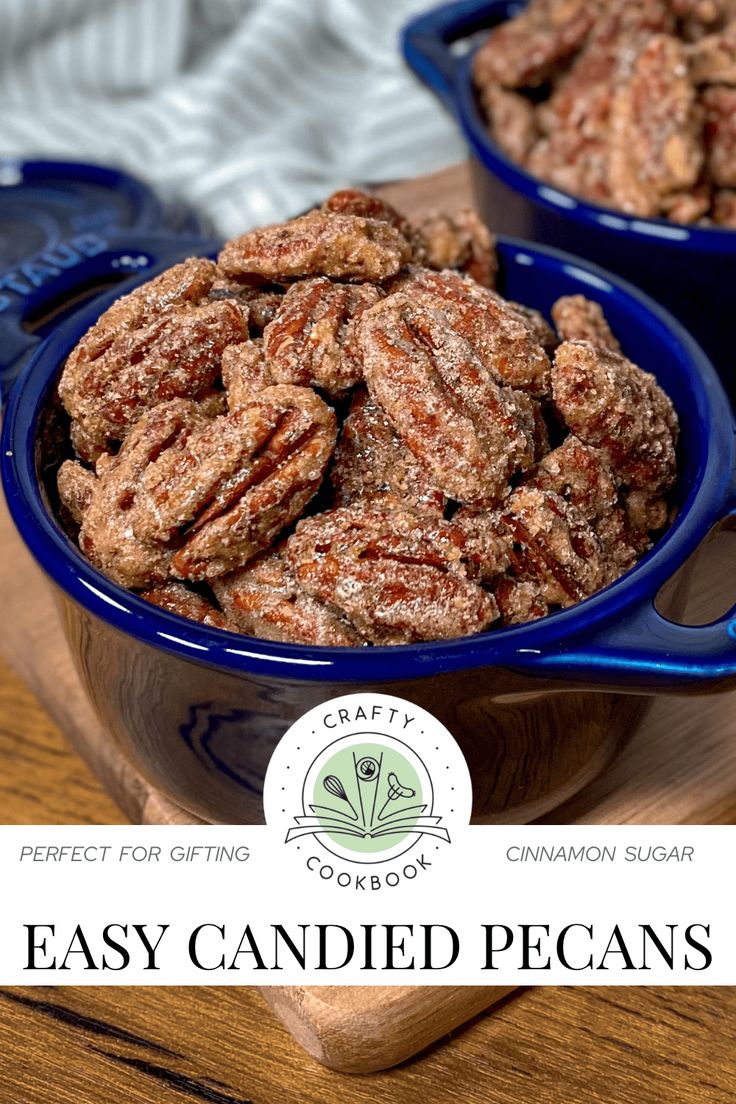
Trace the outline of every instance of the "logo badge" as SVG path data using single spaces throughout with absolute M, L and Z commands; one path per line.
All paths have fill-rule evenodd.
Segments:
M 359 693 L 336 698 L 307 712 L 284 734 L 270 762 L 264 786 L 264 807 L 268 824 L 281 830 L 288 849 L 304 851 L 354 864 L 389 863 L 421 845 L 435 853 L 452 843 L 453 828 L 468 825 L 472 801 L 470 778 L 463 755 L 449 731 L 427 711 L 403 699 L 383 694 Z

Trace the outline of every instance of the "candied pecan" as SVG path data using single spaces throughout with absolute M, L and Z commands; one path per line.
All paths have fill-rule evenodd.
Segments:
M 570 435 L 560 446 L 546 455 L 529 474 L 525 480 L 526 485 L 540 489 L 552 491 L 573 505 L 585 519 L 591 521 L 612 509 L 618 503 L 618 486 L 605 454 L 600 450 L 585 444 L 574 435 Z
M 177 543 L 170 570 L 176 577 L 193 580 L 212 578 L 245 564 L 252 556 L 268 546 L 282 529 L 300 515 L 320 483 L 335 444 L 335 414 L 311 389 L 272 385 L 228 415 L 205 424 L 183 442 L 165 450 L 144 471 L 131 515 L 133 531 L 140 540 Z
M 219 610 L 210 603 L 205 597 L 174 581 L 170 581 L 162 585 L 142 592 L 140 596 L 146 601 L 178 616 L 215 628 L 237 631 L 237 627 Z
M 222 380 L 226 395 L 228 409 L 232 411 L 275 382 L 268 370 L 261 341 L 247 341 L 236 345 L 229 346 L 223 353 L 221 365 Z
M 89 507 L 93 497 L 97 481 L 96 474 L 75 461 L 67 460 L 61 465 L 57 474 L 57 487 L 61 503 L 76 524 L 81 525 L 85 513 Z
M 110 308 L 83 338 L 69 356 L 59 383 L 59 394 L 68 412 L 77 423 L 86 440 L 104 448 L 108 442 L 121 440 L 144 410 L 174 397 L 192 397 L 212 385 L 219 373 L 222 352 L 229 345 L 243 340 L 247 333 L 243 315 L 232 302 L 174 305 L 158 310 L 162 297 L 149 293 L 132 303 L 126 315 L 119 308 L 138 293 L 134 292 Z
M 581 295 L 562 296 L 551 308 L 552 317 L 561 340 L 585 340 L 594 345 L 610 349 L 616 352 L 621 352 L 620 344 L 611 331 L 600 304 Z
M 260 337 L 265 327 L 275 316 L 280 306 L 284 291 L 283 287 L 240 281 L 220 275 L 215 280 L 207 297 L 212 301 L 233 300 L 241 307 L 248 323 L 249 331 L 252 337 Z
M 736 186 L 736 87 L 716 86 L 704 89 L 701 99 L 705 109 L 705 126 L 704 130 L 707 170 L 711 179 L 716 186 L 726 188 Z
M 511 543 L 509 574 L 515 578 L 539 584 L 541 598 L 550 606 L 569 606 L 592 594 L 619 575 L 618 567 L 606 554 L 600 541 L 589 524 L 575 508 L 554 492 L 533 487 L 520 487 L 508 498 L 499 511 L 500 532 L 507 531 Z
M 610 199 L 608 176 L 609 144 L 600 137 L 589 137 L 577 130 L 560 128 L 539 140 L 533 148 L 527 160 L 526 167 L 532 174 L 546 180 L 556 187 L 575 194 L 584 196 L 598 203 L 607 203 Z
M 451 523 L 427 513 L 362 504 L 356 508 L 341 508 L 301 521 L 286 545 L 286 556 L 300 586 L 313 597 L 341 611 L 367 641 L 375 644 L 406 643 L 422 640 L 446 639 L 481 631 L 498 617 L 492 597 L 469 577 L 463 559 L 465 540 L 461 531 Z
M 333 193 L 322 205 L 322 210 L 329 213 L 352 215 L 387 222 L 397 230 L 411 245 L 415 254 L 421 259 L 423 244 L 411 222 L 389 203 L 378 196 L 356 188 L 344 188 Z
M 700 180 L 690 189 L 680 192 L 674 192 L 662 199 L 661 205 L 662 213 L 671 220 L 683 224 L 692 224 L 706 216 L 712 205 L 712 190 L 710 182 L 701 176 Z
M 542 596 L 542 587 L 537 582 L 516 579 L 506 576 L 497 581 L 493 591 L 502 623 L 507 626 L 526 623 L 547 616 L 550 611 L 549 605 Z
M 510 564 L 512 542 L 508 532 L 501 524 L 499 510 L 462 506 L 452 518 L 453 524 L 462 531 L 465 539 L 464 557 L 472 576 L 487 584 L 494 583 L 506 572 Z
M 480 90 L 480 99 L 488 122 L 491 136 L 502 151 L 513 160 L 523 164 L 538 137 L 538 123 L 534 104 L 524 96 L 493 83 L 489 83 Z
M 398 288 L 416 304 L 421 304 L 429 311 L 441 311 L 455 332 L 470 342 L 476 354 L 496 381 L 536 395 L 545 395 L 549 389 L 549 359 L 540 343 L 544 328 L 539 315 L 505 300 L 495 293 L 454 272 L 446 271 L 437 273 L 427 269 L 412 270 Z
M 76 510 L 81 523 L 79 546 L 84 555 L 114 581 L 123 586 L 138 589 L 156 586 L 166 581 L 172 551 L 161 541 L 142 539 L 133 531 L 132 516 L 145 471 L 167 449 L 181 449 L 189 435 L 199 430 L 206 422 L 192 402 L 176 398 L 159 405 L 143 414 L 133 427 L 116 455 L 103 454 L 97 465 L 97 477 L 93 485 L 89 484 L 88 473 L 82 477 L 73 462 L 62 465 L 58 478 L 59 493 L 70 511 Z
M 643 551 L 641 535 L 632 534 L 625 508 L 622 504 L 617 481 L 605 455 L 602 451 L 585 444 L 571 434 L 558 448 L 548 453 L 525 480 L 525 485 L 557 494 L 575 508 L 590 525 L 601 543 L 605 555 L 623 571 L 628 569 L 635 562 L 637 549 Z
M 584 442 L 602 450 L 613 470 L 625 485 L 633 489 L 660 492 L 672 487 L 676 470 L 675 447 L 678 429 L 677 417 L 671 402 L 652 375 L 643 371 L 620 354 L 582 341 L 568 341 L 559 346 L 552 366 L 552 390 L 556 406 L 568 426 Z
M 525 394 L 498 386 L 470 343 L 453 329 L 443 314 L 397 292 L 363 314 L 356 330 L 362 352 L 364 375 L 371 395 L 385 413 L 397 433 L 425 467 L 432 482 L 451 497 L 466 502 L 491 502 L 505 495 L 510 476 L 533 463 L 535 423 L 532 401 Z
M 531 0 L 520 14 L 494 28 L 486 41 L 477 52 L 473 65 L 475 82 L 481 88 L 490 83 L 497 83 L 509 88 L 529 87 L 542 83 L 550 74 L 556 64 L 567 59 L 583 44 L 595 20 L 598 4 L 593 0 Z
M 731 85 L 736 84 L 736 20 L 732 20 L 722 31 L 703 37 L 689 48 L 690 75 L 695 84 L 722 84 Z
M 436 212 L 426 216 L 417 223 L 416 232 L 423 243 L 423 249 L 419 251 L 428 267 L 438 270 L 449 269 L 460 271 L 485 287 L 494 288 L 498 266 L 495 239 L 486 226 L 473 210 L 466 208 L 457 211 L 452 215 Z
M 732 228 L 736 228 L 736 190 L 730 189 L 721 189 L 714 193 L 712 213 L 714 222 L 718 225 Z
M 383 220 L 318 211 L 314 211 L 285 223 L 253 230 L 226 243 L 218 259 L 219 269 L 229 278 L 255 276 L 275 282 L 290 281 L 304 276 L 321 275 L 342 279 L 381 282 L 395 275 L 411 259 L 411 247 L 402 234 L 391 224 Z
M 447 503 L 446 495 L 432 485 L 424 469 L 394 430 L 383 412 L 362 387 L 355 392 L 335 452 L 330 478 L 339 505 L 350 505 L 356 500 L 379 494 L 390 494 L 403 504 L 441 514 Z
M 268 640 L 316 645 L 345 646 L 363 644 L 362 639 L 339 612 L 307 594 L 298 585 L 281 550 L 261 555 L 242 568 L 213 582 L 213 588 L 224 610 L 239 631 Z
M 76 420 L 72 418 L 69 429 L 69 439 L 76 455 L 87 464 L 94 465 L 102 454 L 106 451 L 105 445 L 89 436 L 82 425 Z
M 350 285 L 335 283 L 324 277 L 316 277 L 296 283 L 285 295 L 278 313 L 264 331 L 264 349 L 269 373 L 275 382 L 317 386 L 332 396 L 338 396 L 357 383 L 361 375 L 361 366 L 355 345 L 355 324 L 361 314 L 380 300 L 381 292 L 372 285 Z
M 522 318 L 531 336 L 549 356 L 553 353 L 559 343 L 559 339 L 557 335 L 540 311 L 513 300 L 506 300 L 507 305 Z
M 663 34 L 652 36 L 633 62 L 617 90 L 611 108 L 611 132 L 609 158 L 609 183 L 614 203 L 628 213 L 649 217 L 658 214 L 662 197 L 672 192 L 686 189 L 696 183 L 703 162 L 702 139 L 702 117 L 695 98 L 695 90 L 689 75 L 684 44 L 673 37 Z

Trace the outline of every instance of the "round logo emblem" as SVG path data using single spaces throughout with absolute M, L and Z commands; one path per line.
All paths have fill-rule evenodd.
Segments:
M 432 715 L 408 701 L 388 695 L 361 693 L 340 697 L 309 711 L 286 732 L 269 763 L 264 789 L 264 807 L 268 824 L 283 829 L 285 844 L 298 850 L 308 844 L 350 863 L 373 864 L 390 862 L 421 844 L 439 849 L 451 843 L 453 827 L 469 823 L 472 798 L 470 779 L 464 758 L 450 732 Z

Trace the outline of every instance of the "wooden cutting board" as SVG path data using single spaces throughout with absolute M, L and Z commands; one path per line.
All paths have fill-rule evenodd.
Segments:
M 543 818 L 550 823 L 699 823 L 736 821 L 736 693 L 711 697 L 659 698 L 622 757 L 600 778 L 564 806 Z M 95 716 L 76 677 L 47 582 L 17 536 L 4 505 L 0 502 L 0 605 L 5 623 L 0 648 L 131 820 L 154 824 L 196 823 L 193 818 L 158 793 L 117 753 Z M 322 1063 L 345 1072 L 362 1072 L 386 1068 L 408 1058 L 507 995 L 512 990 L 495 987 L 328 987 L 263 988 L 262 995 L 299 1043 Z M 469 181 L 464 165 L 439 174 L 382 189 L 383 194 L 413 215 L 434 207 L 452 208 L 469 202 Z M 718 597 L 722 606 L 724 580 L 735 579 L 733 533 L 714 546 L 699 567 L 697 606 L 714 614 Z

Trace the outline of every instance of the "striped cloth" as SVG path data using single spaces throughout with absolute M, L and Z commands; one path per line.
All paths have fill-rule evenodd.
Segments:
M 223 235 L 297 213 L 341 184 L 395 179 L 440 167 L 462 156 L 463 145 L 447 115 L 407 70 L 396 47 L 400 24 L 432 0 L 0 0 L 0 153 L 9 156 L 37 156 L 98 161 L 119 165 L 149 181 L 165 196 L 181 195 L 210 216 Z

